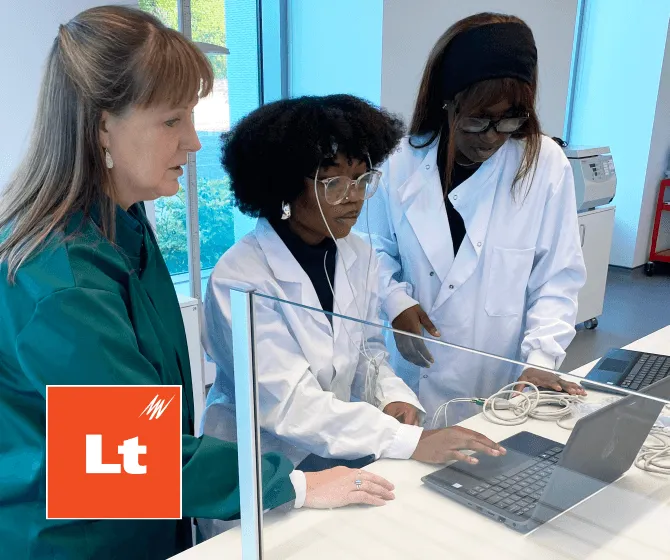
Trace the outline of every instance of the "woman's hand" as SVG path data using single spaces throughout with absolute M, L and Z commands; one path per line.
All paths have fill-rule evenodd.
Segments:
M 419 410 L 411 404 L 403 402 L 392 402 L 384 407 L 383 412 L 388 415 L 392 416 L 402 423 L 405 424 L 419 426 Z
M 384 478 L 364 470 L 357 470 L 344 467 L 336 467 L 325 471 L 305 473 L 307 485 L 304 507 L 320 509 L 331 509 L 353 504 L 365 504 L 375 506 L 383 506 L 388 501 L 395 499 L 393 492 L 394 486 Z M 355 484 L 360 480 L 360 485 Z
M 402 331 L 418 335 L 422 335 L 424 327 L 432 337 L 440 338 L 440 334 L 420 305 L 414 305 L 401 313 L 392 321 L 392 326 L 395 330 Z M 422 367 L 429 367 L 434 361 L 423 340 L 394 332 L 395 341 L 398 349 L 402 356 L 409 362 Z
M 412 458 L 426 463 L 442 464 L 452 460 L 459 460 L 474 464 L 478 462 L 477 458 L 466 455 L 461 451 L 468 450 L 485 453 L 492 456 L 500 456 L 506 453 L 505 449 L 482 434 L 459 426 L 436 430 L 427 430 L 423 433 Z
M 563 391 L 571 395 L 579 395 L 584 396 L 587 394 L 583 387 L 576 383 L 564 380 L 557 374 L 537 369 L 531 367 L 526 369 L 519 378 L 518 381 L 521 381 L 534 384 L 539 388 L 546 388 L 559 392 Z M 521 391 L 527 386 L 521 385 L 516 385 L 514 391 Z

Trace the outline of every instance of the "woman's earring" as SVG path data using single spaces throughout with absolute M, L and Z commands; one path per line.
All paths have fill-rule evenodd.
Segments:
M 284 220 L 288 220 L 291 216 L 291 207 L 289 203 L 283 202 L 282 203 L 282 214 L 281 219 Z
M 108 169 L 112 169 L 114 165 L 114 163 L 112 157 L 107 148 L 105 148 L 105 160 L 106 166 Z
M 448 102 L 445 102 L 442 107 L 443 110 L 447 110 L 448 108 L 448 104 L 449 106 Z

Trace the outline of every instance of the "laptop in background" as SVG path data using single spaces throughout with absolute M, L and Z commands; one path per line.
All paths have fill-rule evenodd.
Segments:
M 651 354 L 619 349 L 611 349 L 594 367 L 587 375 L 581 383 L 584 387 L 606 392 L 606 388 L 589 383 L 591 381 L 635 391 L 640 391 L 670 375 L 670 356 Z

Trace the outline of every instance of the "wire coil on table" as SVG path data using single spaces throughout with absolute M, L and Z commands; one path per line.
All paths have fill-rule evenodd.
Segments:
M 572 428 L 561 424 L 563 420 L 576 414 L 578 404 L 584 401 L 583 397 L 562 392 L 546 391 L 540 391 L 537 386 L 529 382 L 518 381 L 507 385 L 488 398 L 457 398 L 444 403 L 436 410 L 432 423 L 433 428 L 437 427 L 440 416 L 444 415 L 444 425 L 448 427 L 447 411 L 450 404 L 457 402 L 465 402 L 477 404 L 483 407 L 482 414 L 490 421 L 496 424 L 507 426 L 514 426 L 524 423 L 530 418 L 542 420 L 556 420 L 561 427 L 568 429 Z M 527 393 L 514 389 L 521 385 L 532 390 Z M 500 415 L 503 411 L 509 414 Z

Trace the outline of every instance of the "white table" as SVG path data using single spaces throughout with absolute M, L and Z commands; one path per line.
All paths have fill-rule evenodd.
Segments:
M 670 559 L 670 477 L 643 472 L 634 467 L 621 479 L 562 515 L 527 535 L 522 535 L 427 488 L 421 481 L 421 477 L 436 470 L 436 466 L 410 461 L 381 460 L 367 468 L 395 483 L 396 500 L 381 508 L 353 507 L 331 510 L 300 510 L 287 513 L 268 513 L 264 521 L 264 557 L 270 559 L 320 560 L 365 558 L 386 560 L 419 558 L 539 560 L 552 559 Z M 550 422 L 531 420 L 521 426 L 507 427 L 494 425 L 479 415 L 464 422 L 464 426 L 481 432 L 498 442 L 523 429 L 565 443 L 571 433 Z M 239 529 L 232 529 L 175 557 L 181 560 L 214 560 L 242 558 Z M 630 344 L 629 349 L 666 354 L 670 346 L 670 326 Z M 594 364 L 589 364 L 571 373 L 583 377 Z M 592 394 L 589 399 L 603 398 L 603 394 Z

